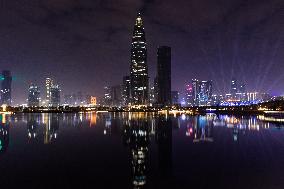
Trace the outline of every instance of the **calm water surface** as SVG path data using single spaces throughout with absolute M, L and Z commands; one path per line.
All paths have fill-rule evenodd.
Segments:
M 284 131 L 281 124 L 264 121 L 262 117 L 253 116 L 249 117 L 219 116 L 212 114 L 201 116 L 168 116 L 149 113 L 87 113 L 85 114 L 32 114 L 0 115 L 0 188 L 13 188 L 17 186 L 24 188 L 113 188 L 191 188 L 210 189 L 214 188 L 239 189 L 284 189 Z

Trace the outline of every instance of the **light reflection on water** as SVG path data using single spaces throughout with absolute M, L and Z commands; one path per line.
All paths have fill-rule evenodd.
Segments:
M 204 148 L 203 145 L 210 144 L 220 147 L 220 143 L 216 142 L 226 135 L 226 145 L 233 145 L 229 142 L 238 142 L 241 138 L 250 136 L 256 132 L 275 131 L 281 132 L 281 136 L 284 136 L 281 123 L 277 123 L 264 121 L 263 117 L 254 116 L 244 117 L 211 114 L 195 116 L 182 115 L 178 117 L 174 117 L 165 115 L 158 115 L 154 113 L 101 113 L 89 112 L 91 113 L 69 114 L 31 114 L 7 115 L 0 115 L 0 165 L 1 163 L 1 158 L 9 155 L 10 141 L 16 140 L 20 138 L 24 131 L 27 145 L 37 144 L 38 146 L 51 144 L 60 147 L 60 152 L 65 147 L 61 142 L 77 135 L 77 140 L 80 145 L 80 140 L 87 136 L 84 131 L 93 132 L 94 138 L 107 137 L 111 140 L 115 137 L 121 138 L 121 144 L 115 144 L 114 148 L 121 148 L 122 145 L 128 150 L 130 173 L 131 176 L 130 181 L 125 187 L 136 188 L 143 188 L 147 186 L 151 188 L 175 186 L 186 186 L 187 182 L 183 180 L 192 173 L 181 173 L 175 170 L 183 169 L 178 167 L 181 162 L 176 163 L 175 156 L 191 156 L 193 152 L 186 151 L 181 154 L 172 152 L 176 149 L 182 148 L 193 145 L 201 145 L 200 148 Z M 13 152 L 20 156 L 24 156 L 28 159 L 33 154 L 22 154 L 22 152 L 17 152 L 16 145 L 11 147 Z M 85 151 L 80 151 L 80 153 L 94 153 L 91 145 L 92 142 L 90 138 L 89 148 Z M 278 138 L 278 143 L 280 140 L 280 147 L 284 147 L 284 138 Z M 184 181 L 184 185 L 175 181 L 178 180 L 176 174 L 183 178 L 178 178 Z M 107 171 L 98 176 L 107 178 Z M 13 132 L 18 133 L 16 138 L 10 137 Z M 71 135 L 70 130 L 79 128 Z M 129 169 L 125 168 L 122 172 L 127 172 Z M 207 154 L 206 150 L 199 153 Z M 102 154 L 102 156 L 109 156 L 109 154 Z M 62 159 L 62 163 L 65 164 L 65 159 Z M 244 184 L 240 182 L 240 187 Z M 22 128 L 26 125 L 26 129 Z M 222 158 L 218 153 L 216 157 L 220 156 Z M 81 158 L 76 156 L 73 158 Z

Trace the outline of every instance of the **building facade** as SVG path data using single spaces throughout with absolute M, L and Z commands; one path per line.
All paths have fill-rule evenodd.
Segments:
M 212 105 L 212 95 L 213 84 L 212 80 L 204 81 L 200 81 L 196 79 L 192 79 L 192 80 L 191 84 L 187 85 L 186 90 L 186 102 L 188 106 L 201 106 Z
M 50 89 L 50 99 L 49 106 L 53 107 L 57 107 L 60 106 L 60 95 L 61 91 L 59 85 L 52 85 Z
M 46 88 L 46 102 L 49 103 L 50 99 L 50 92 L 51 88 L 53 85 L 53 80 L 50 78 L 46 78 L 45 84 Z
M 162 46 L 158 48 L 157 57 L 157 73 L 158 87 L 157 104 L 164 106 L 170 106 L 171 104 L 171 48 L 166 46 Z
M 131 105 L 147 105 L 148 103 L 148 98 L 149 88 L 148 77 L 147 54 L 146 40 L 142 17 L 139 13 L 136 19 L 132 38 L 131 53 L 130 77 L 130 93 Z
M 40 100 L 40 91 L 39 87 L 33 84 L 32 83 L 29 87 L 28 96 L 28 106 L 31 107 L 35 107 L 39 106 Z
M 125 106 L 129 105 L 130 101 L 130 77 L 128 76 L 124 76 L 123 78 L 122 93 L 122 104 Z
M 2 73 L 2 77 L 1 94 L 1 104 L 5 104 L 9 106 L 10 106 L 12 102 L 11 93 L 12 78 L 11 73 L 9 70 L 4 70 Z

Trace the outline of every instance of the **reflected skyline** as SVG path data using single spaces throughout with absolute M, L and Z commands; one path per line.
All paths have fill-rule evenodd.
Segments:
M 9 123 L 6 123 L 5 116 L 6 115 L 0 115 L 2 118 L 2 123 L 0 123 L 0 156 L 6 152 L 9 146 L 10 134 L 9 130 L 10 130 L 9 126 L 10 127 Z
M 281 126 L 273 122 L 264 121 L 262 117 L 256 116 L 235 116 L 210 114 L 194 116 L 185 115 L 177 116 L 161 115 L 153 113 L 114 113 L 58 114 L 34 114 L 2 115 L 2 122 L 0 126 L 0 158 L 10 157 L 14 153 L 18 153 L 22 156 L 29 157 L 38 151 L 45 154 L 48 158 L 50 153 L 60 153 L 59 158 L 54 154 L 56 161 L 64 163 L 64 162 L 75 161 L 70 155 L 78 158 L 83 155 L 84 156 L 95 151 L 99 150 L 101 153 L 94 153 L 90 165 L 97 164 L 92 161 L 99 159 L 102 161 L 109 155 L 113 164 L 117 165 L 124 161 L 123 169 L 118 169 L 128 176 L 123 182 L 129 181 L 126 185 L 133 189 L 152 188 L 166 188 L 170 186 L 179 186 L 177 179 L 186 179 L 184 177 L 191 169 L 195 170 L 194 164 L 185 171 L 177 171 L 182 167 L 186 167 L 194 158 L 200 167 L 201 165 L 196 158 L 201 158 L 203 164 L 208 157 L 202 155 L 210 152 L 218 153 L 213 150 L 221 146 L 231 146 L 233 149 L 237 147 L 241 150 L 249 148 L 249 143 L 254 143 L 254 148 L 258 141 L 266 140 L 268 144 L 275 140 L 278 145 L 284 146 L 284 142 L 281 136 L 284 136 L 284 132 Z M 18 152 L 18 146 L 23 146 L 25 150 L 25 154 Z M 191 157 L 187 160 L 178 160 L 177 157 L 181 158 Z M 101 176 L 105 176 L 111 172 L 103 172 Z M 253 159 L 254 164 L 261 161 Z M 222 157 L 222 153 L 214 155 Z M 109 150 L 111 154 L 104 154 Z M 90 161 L 88 158 L 81 161 Z M 226 143 L 220 144 L 220 140 Z M 81 163 L 75 163 L 79 167 Z M 272 142 L 272 149 L 275 142 Z M 181 154 L 181 150 L 186 150 Z M 232 152 L 228 152 L 230 157 Z M 122 182 L 123 178 L 118 178 Z M 232 146 L 233 144 L 241 146 Z M 188 155 L 194 154 L 194 157 Z M 180 163 L 186 163 L 179 166 Z M 188 181 L 182 180 L 183 183 Z M 24 139 L 22 134 L 24 131 Z M 65 153 L 69 155 L 64 156 Z

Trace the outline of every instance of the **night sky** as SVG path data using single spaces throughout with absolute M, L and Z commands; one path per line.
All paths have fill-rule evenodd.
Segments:
M 9 69 L 15 77 L 13 83 L 13 97 L 16 104 L 26 99 L 28 86 L 31 81 L 40 86 L 43 93 L 44 81 L 46 77 L 51 77 L 61 85 L 63 94 L 81 91 L 92 95 L 99 96 L 103 94 L 103 86 L 121 84 L 123 76 L 129 74 L 131 37 L 136 16 L 138 11 L 142 11 L 148 46 L 148 63 L 151 82 L 156 72 L 156 48 L 160 45 L 167 45 L 172 47 L 172 84 L 174 90 L 184 91 L 185 84 L 193 78 L 204 80 L 212 79 L 214 83 L 214 93 L 228 93 L 230 80 L 232 76 L 241 82 L 246 82 L 248 90 L 267 91 L 275 95 L 284 95 L 284 0 L 279 0 L 0 0 L 0 70 Z

